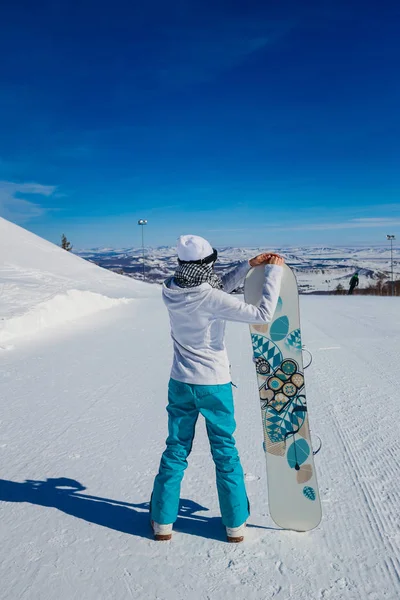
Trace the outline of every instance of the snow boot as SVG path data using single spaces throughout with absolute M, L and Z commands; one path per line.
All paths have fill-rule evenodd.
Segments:
M 167 541 L 171 540 L 172 536 L 173 524 L 159 524 L 151 520 L 151 524 L 154 534 L 154 539 L 157 541 Z
M 226 527 L 227 539 L 228 543 L 238 543 L 243 542 L 246 523 L 245 523 L 240 526 L 233 528 Z

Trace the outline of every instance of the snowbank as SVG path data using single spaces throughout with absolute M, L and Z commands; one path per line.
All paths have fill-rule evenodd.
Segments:
M 47 301 L 40 303 L 32 308 L 22 315 L 3 320 L 0 324 L 0 344 L 4 343 L 19 337 L 31 336 L 42 330 L 57 326 L 95 313 L 99 311 L 113 307 L 120 304 L 126 304 L 132 300 L 124 298 L 117 299 L 107 297 L 97 293 L 72 289 L 63 294 L 59 294 Z
M 68 252 L 12 223 L 0 218 L 0 344 L 15 338 L 20 338 L 37 334 L 44 329 L 55 328 L 63 323 L 73 321 L 113 306 L 126 303 L 127 299 L 148 298 L 160 294 L 160 290 L 145 283 L 113 273 Z

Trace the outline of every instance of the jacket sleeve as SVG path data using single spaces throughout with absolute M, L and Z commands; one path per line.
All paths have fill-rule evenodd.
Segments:
M 259 307 L 244 302 L 235 297 L 230 295 L 223 291 L 215 289 L 212 290 L 210 308 L 214 319 L 221 319 L 231 321 L 249 323 L 267 323 L 271 321 L 275 311 L 279 296 L 281 279 L 283 270 L 279 265 L 267 265 L 265 268 L 265 281 L 263 291 L 262 299 Z
M 241 261 L 238 265 L 222 276 L 221 278 L 223 285 L 223 290 L 229 294 L 230 293 L 235 290 L 246 276 L 250 268 L 249 261 L 245 260 L 246 261 Z

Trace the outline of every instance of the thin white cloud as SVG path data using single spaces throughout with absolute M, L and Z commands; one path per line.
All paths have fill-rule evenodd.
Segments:
M 56 186 L 52 186 L 35 183 L 18 183 L 7 181 L 0 181 L 0 215 L 7 219 L 15 221 L 19 223 L 23 223 L 43 215 L 47 210 L 36 202 L 22 197 L 25 195 L 30 195 L 50 197 L 57 191 Z
M 391 228 L 400 226 L 400 219 L 386 218 L 360 218 L 342 222 L 308 223 L 293 225 L 282 226 L 282 224 L 275 224 L 266 222 L 264 227 L 260 227 L 252 228 L 255 231 L 264 231 L 267 229 L 274 231 L 324 231 L 333 230 L 356 229 L 379 228 L 387 227 Z M 208 230 L 211 232 L 224 232 L 229 231 L 231 232 L 248 231 L 251 227 L 250 224 L 248 228 L 232 229 L 227 228 L 213 229 Z
M 158 35 L 164 42 L 163 53 L 148 52 L 148 40 L 138 51 L 147 54 L 147 59 L 145 67 L 136 66 L 126 78 L 115 87 L 115 97 L 122 102 L 131 102 L 132 84 L 135 84 L 135 94 L 144 94 L 151 96 L 159 91 L 159 87 L 176 89 L 193 84 L 199 84 L 214 80 L 221 73 L 242 64 L 253 55 L 275 44 L 292 30 L 298 20 L 298 16 L 292 18 L 285 15 L 279 19 L 268 16 L 263 10 L 259 16 L 234 15 L 232 10 L 223 15 L 217 9 L 214 17 L 206 22 L 200 23 L 190 15 L 187 20 L 179 21 L 173 26 L 169 23 L 160 26 Z M 146 86 L 146 91 L 141 84 L 143 80 L 152 82 L 152 86 Z
M 249 231 L 249 228 L 221 228 L 217 229 L 208 229 L 207 231 L 211 233 L 220 232 L 240 232 Z M 259 227 L 256 231 L 260 231 Z
M 363 209 L 359 209 L 366 211 L 366 210 L 371 211 L 373 210 L 382 212 L 383 211 L 392 211 L 399 212 L 400 210 L 400 202 L 398 203 L 390 203 L 377 205 L 366 207 Z
M 368 218 L 366 219 L 354 219 L 349 221 L 343 222 L 319 223 L 307 223 L 299 225 L 283 227 L 281 225 L 267 224 L 268 228 L 271 228 L 276 231 L 285 231 L 289 230 L 294 231 L 306 231 L 304 230 L 313 231 L 353 229 L 376 228 L 400 226 L 400 219 L 380 218 Z
M 374 224 L 378 224 L 380 223 L 384 225 L 393 223 L 394 219 L 390 218 L 382 218 L 373 217 L 369 218 L 361 218 L 353 219 L 352 222 L 370 224 L 368 223 Z

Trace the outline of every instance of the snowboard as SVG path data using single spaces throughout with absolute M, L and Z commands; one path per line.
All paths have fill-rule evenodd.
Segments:
M 276 524 L 283 528 L 299 531 L 309 531 L 319 524 L 322 515 L 311 441 L 305 387 L 299 309 L 299 302 L 297 282 L 294 274 L 288 266 L 284 265 L 280 294 L 276 310 L 270 324 L 250 324 L 251 338 L 259 392 L 264 440 L 263 446 L 265 454 L 267 471 L 269 510 L 272 518 Z M 255 305 L 260 304 L 265 277 L 265 267 L 257 267 L 250 270 L 246 278 L 244 290 L 246 302 Z

